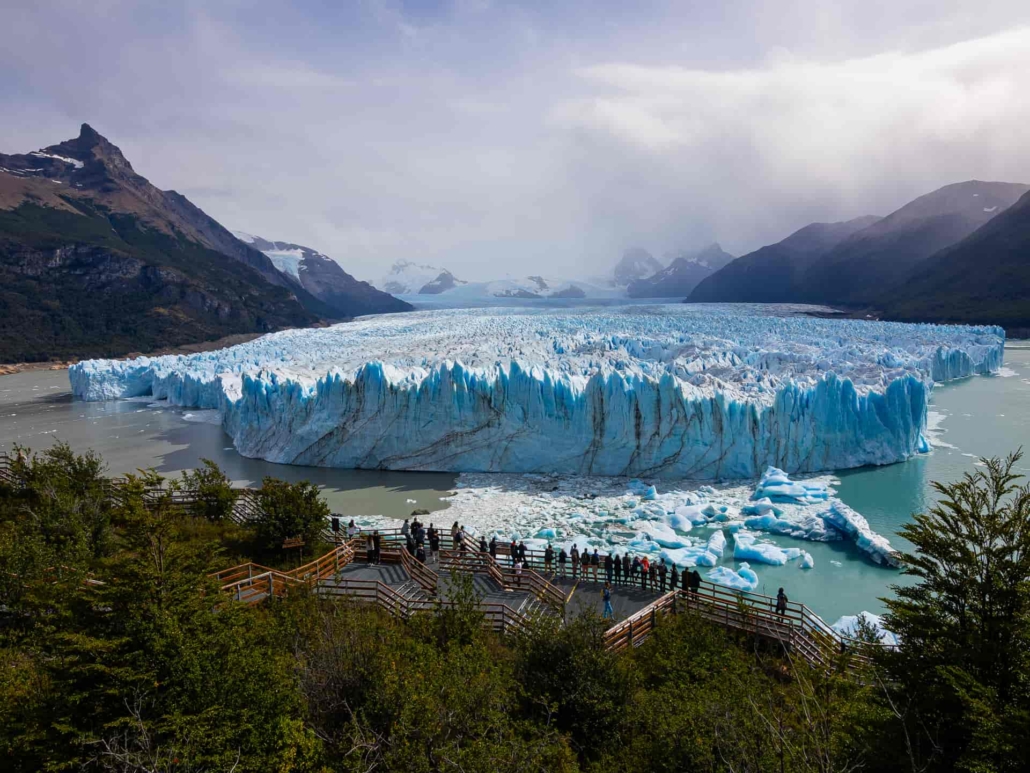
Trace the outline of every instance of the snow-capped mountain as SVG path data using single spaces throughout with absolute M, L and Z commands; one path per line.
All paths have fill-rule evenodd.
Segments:
M 631 248 L 626 251 L 619 262 L 615 267 L 613 273 L 613 281 L 615 286 L 626 287 L 634 281 L 647 278 L 662 270 L 663 266 L 653 255 L 643 248 Z
M 431 295 L 445 292 L 466 283 L 456 278 L 449 270 L 399 259 L 393 265 L 388 273 L 379 280 L 373 283 L 380 290 L 396 295 Z
M 233 236 L 265 254 L 279 271 L 316 298 L 325 303 L 333 313 L 343 317 L 350 317 L 368 314 L 411 310 L 411 306 L 374 287 L 351 276 L 332 258 L 306 246 L 282 241 L 272 241 L 241 231 L 234 231 Z
M 705 248 L 676 257 L 667 267 L 648 277 L 636 280 L 628 285 L 627 292 L 631 298 L 687 297 L 700 282 L 733 261 L 734 257 L 723 250 L 719 244 L 713 243 Z

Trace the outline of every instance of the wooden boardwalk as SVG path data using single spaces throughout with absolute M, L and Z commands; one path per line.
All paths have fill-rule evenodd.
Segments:
M 370 565 L 366 562 L 365 534 L 348 542 L 326 530 L 329 541 L 340 540 L 330 552 L 292 571 L 282 571 L 249 562 L 213 574 L 225 593 L 241 603 L 254 604 L 285 595 L 293 588 L 312 587 L 320 594 L 374 604 L 405 620 L 415 614 L 432 612 L 453 603 L 453 580 L 460 574 L 471 575 L 485 625 L 504 633 L 524 629 L 536 615 L 555 616 L 565 620 L 579 614 L 601 614 L 603 581 L 555 576 L 544 563 L 543 551 L 527 551 L 526 565 L 518 576 L 511 567 L 507 544 L 498 545 L 496 559 L 468 538 L 456 549 L 441 551 L 436 562 L 424 566 L 406 551 L 400 529 L 379 529 L 382 545 L 380 564 Z M 618 650 L 643 643 L 667 615 L 689 612 L 722 627 L 772 641 L 815 666 L 829 668 L 842 647 L 842 638 L 806 606 L 789 601 L 785 613 L 776 613 L 775 599 L 703 582 L 696 593 L 675 589 L 663 594 L 628 584 L 612 586 L 614 621 L 605 636 L 608 648 Z M 235 488 L 236 498 L 231 520 L 246 523 L 261 512 L 256 490 Z M 160 501 L 185 510 L 198 501 L 198 492 L 155 489 L 144 494 L 149 503 Z M 0 485 L 21 486 L 9 456 L 0 451 Z M 868 665 L 868 658 L 858 652 L 870 645 L 844 639 L 851 653 L 847 667 L 860 670 Z M 108 495 L 117 500 L 124 490 L 124 479 L 111 480 Z

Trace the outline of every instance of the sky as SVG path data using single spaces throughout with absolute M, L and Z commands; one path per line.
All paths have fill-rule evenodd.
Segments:
M 641 246 L 663 258 L 716 241 L 735 256 L 779 240 L 808 223 L 888 213 L 917 196 L 961 179 L 1030 181 L 1030 4 L 1023 0 L 790 0 L 583 0 L 535 2 L 488 0 L 137 0 L 5 0 L 1 8 L 0 151 L 26 152 L 75 136 L 86 121 L 121 148 L 136 170 L 160 188 L 178 190 L 229 228 L 303 244 L 329 254 L 359 278 L 375 280 L 401 259 L 448 268 L 463 279 L 484 279 L 531 274 L 570 278 L 605 275 L 628 247 Z

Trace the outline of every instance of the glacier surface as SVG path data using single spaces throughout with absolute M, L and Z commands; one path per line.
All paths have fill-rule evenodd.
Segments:
M 447 310 L 371 317 L 327 328 L 284 331 L 219 351 L 121 361 L 94 360 L 76 364 L 68 371 L 75 396 L 86 401 L 148 396 L 191 409 L 216 409 L 240 454 L 282 463 L 368 469 L 530 472 L 709 480 L 754 478 L 771 466 L 790 474 L 896 462 L 926 449 L 927 402 L 934 382 L 997 371 L 1003 363 L 1004 335 L 1000 328 L 900 324 L 805 317 L 779 307 L 671 305 L 598 309 L 535 309 Z M 767 480 L 762 497 L 820 499 L 821 492 Z

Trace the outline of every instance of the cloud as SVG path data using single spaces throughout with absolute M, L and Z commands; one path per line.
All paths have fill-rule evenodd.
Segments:
M 923 3 L 777 2 L 775 14 L 756 0 L 729 0 L 719 8 L 660 0 L 604 6 L 582 0 L 542 7 L 471 1 L 420 3 L 368 0 L 339 4 L 184 0 L 143 7 L 123 0 L 106 0 L 103 8 L 70 0 L 17 1 L 2 13 L 9 33 L 0 51 L 1 149 L 26 151 L 71 136 L 85 119 L 122 147 L 138 171 L 161 187 L 178 189 L 229 227 L 307 244 L 332 255 L 360 278 L 377 278 L 399 257 L 442 265 L 472 279 L 533 272 L 592 274 L 608 269 L 625 247 L 639 243 L 659 254 L 717 239 L 737 253 L 779 239 L 808 222 L 885 212 L 940 185 L 971 178 L 1030 181 L 1030 150 L 1024 139 L 1030 111 L 1025 85 L 1030 75 L 1030 27 L 1021 3 L 996 3 L 972 16 L 958 0 Z

